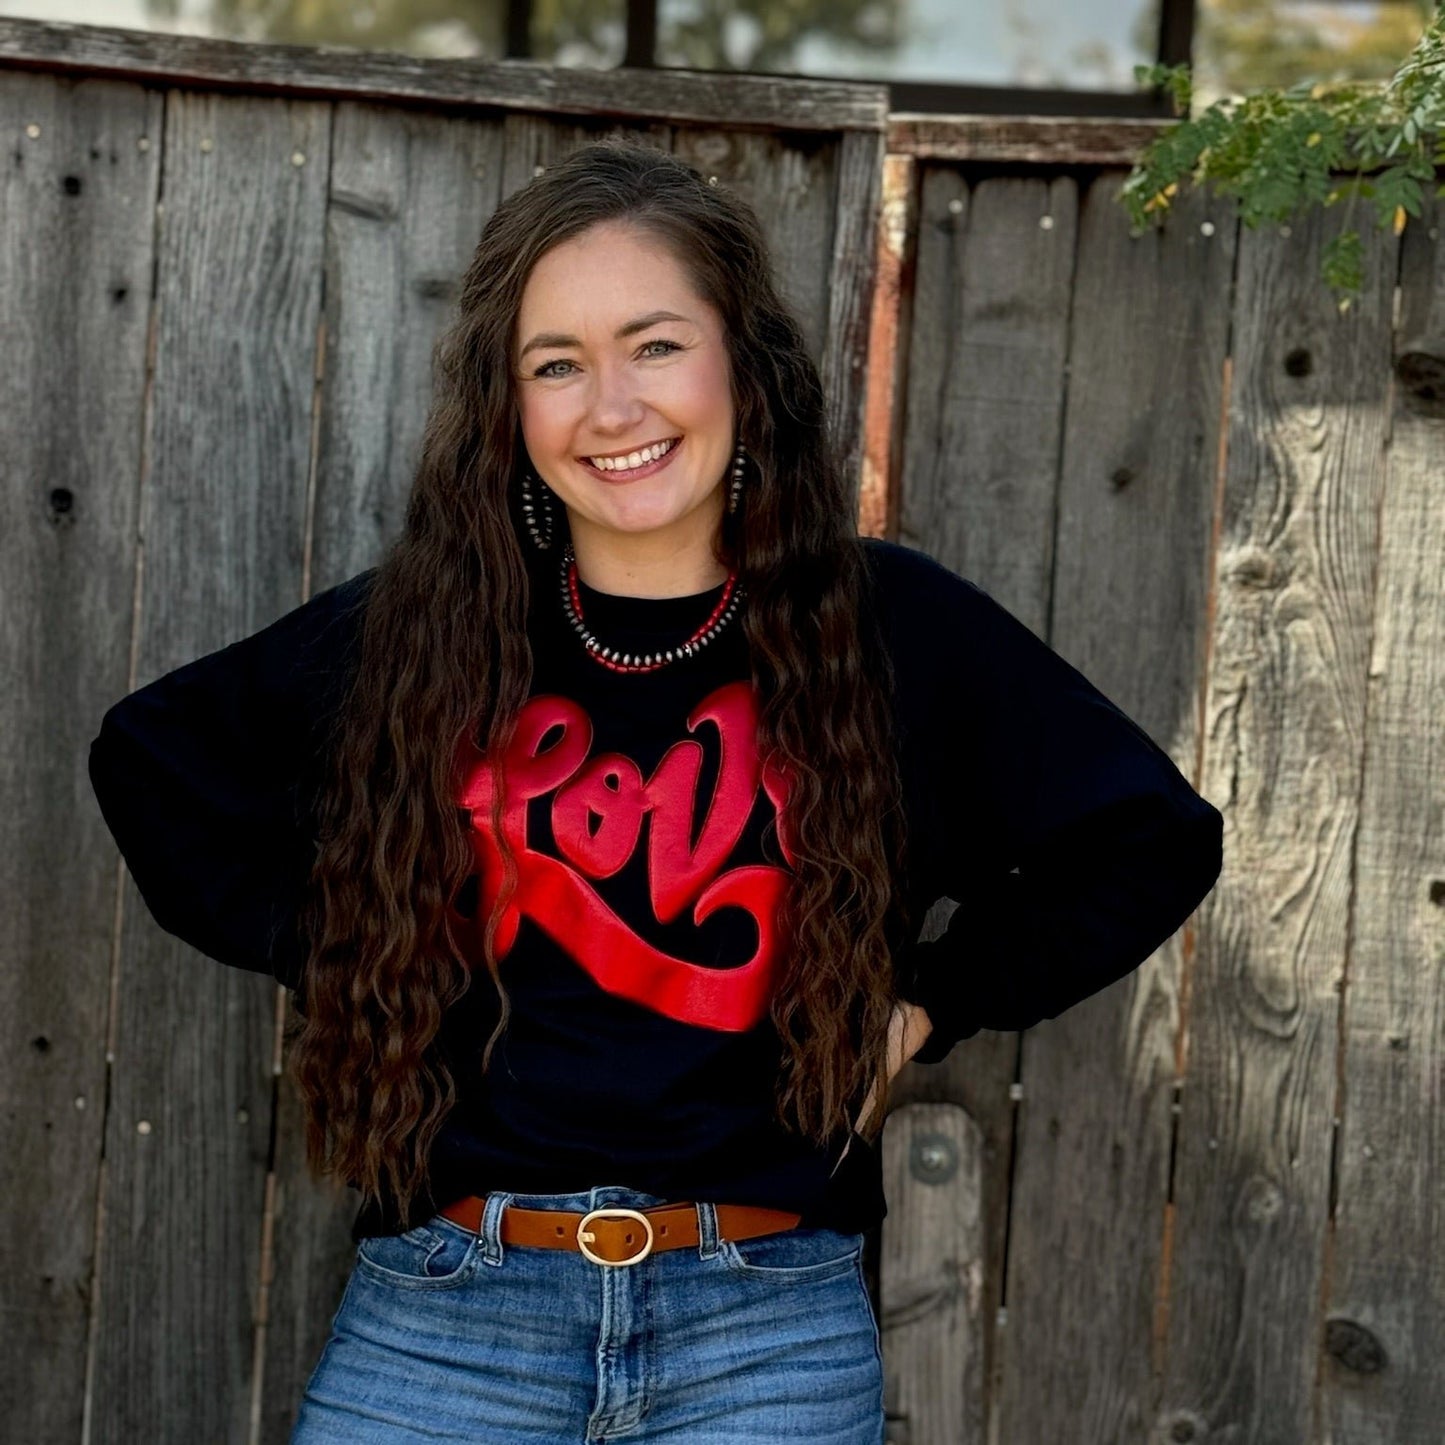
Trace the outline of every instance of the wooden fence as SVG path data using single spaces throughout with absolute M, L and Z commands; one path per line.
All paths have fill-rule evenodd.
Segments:
M 1074 166 L 1043 128 L 1032 165 L 1018 129 L 896 121 L 889 134 L 880 307 L 896 360 L 872 377 L 868 457 L 875 518 L 988 588 L 1136 717 L 1226 816 L 1225 874 L 1188 925 L 1133 977 L 1021 1036 L 977 1035 L 938 1066 L 910 1070 L 884 1135 L 890 1215 L 882 1232 L 881 1281 L 897 1442 L 1410 1442 L 1438 1439 L 1445 1410 L 1445 693 L 1445 281 L 1437 205 L 1401 235 L 1370 233 L 1364 295 L 1342 314 L 1316 277 L 1321 245 L 1344 224 L 1340 207 L 1281 231 L 1240 228 L 1227 204 L 1185 194 L 1163 232 L 1132 240 L 1115 195 L 1126 171 L 1095 129 Z
M 1445 1413 L 1445 1221 L 1440 1178 L 1445 1037 L 1445 601 L 1442 493 L 1445 297 L 1436 216 L 1368 243 L 1367 294 L 1340 314 L 1314 275 L 1335 211 L 1281 233 L 1241 231 L 1226 204 L 1183 196 L 1164 232 L 1133 240 L 1113 193 L 1151 123 L 888 118 L 881 87 L 728 76 L 570 72 L 0 21 L 0 102 L 7 148 L 0 190 L 0 486 L 10 523 L 0 534 L 7 670 L 3 725 L 0 1126 L 11 1226 L 0 1246 L 7 1369 L 0 1390 L 6 1432 L 33 1442 L 283 1442 L 348 1271 L 354 1197 L 310 1182 L 278 1047 L 287 996 L 260 978 L 210 964 L 150 922 L 88 792 L 84 749 L 109 701 L 372 563 L 399 525 L 430 386 L 430 350 L 485 218 L 501 198 L 582 137 L 625 130 L 686 155 L 755 201 L 844 431 L 864 528 L 925 549 L 986 587 L 1142 722 L 1227 818 L 1225 876 L 1192 921 L 1132 977 L 1025 1035 L 979 1034 L 938 1065 L 906 1069 L 883 1137 L 890 1215 L 868 1252 L 884 1330 L 892 1442 L 1433 1442 Z

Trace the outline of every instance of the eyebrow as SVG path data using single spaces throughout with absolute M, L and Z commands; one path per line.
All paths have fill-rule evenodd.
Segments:
M 665 310 L 657 310 L 627 322 L 616 331 L 614 339 L 624 339 L 664 321 L 673 321 L 691 324 L 690 319 Z M 576 337 L 559 333 L 539 333 L 526 343 L 519 354 L 519 360 L 535 349 L 543 348 L 580 347 L 581 343 Z

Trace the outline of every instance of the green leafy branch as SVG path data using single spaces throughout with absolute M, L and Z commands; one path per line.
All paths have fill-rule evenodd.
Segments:
M 1217 101 L 1199 115 L 1170 126 L 1146 146 L 1119 192 L 1137 237 L 1152 224 L 1161 225 L 1181 182 L 1212 185 L 1216 193 L 1238 197 L 1240 218 L 1251 230 L 1264 221 L 1284 222 L 1311 203 L 1329 207 L 1348 195 L 1344 230 L 1329 242 L 1322 257 L 1321 276 L 1344 311 L 1363 287 L 1363 237 L 1348 226 L 1360 196 L 1373 203 L 1379 228 L 1403 232 L 1408 216 L 1421 217 L 1424 190 L 1445 163 L 1445 6 L 1442 2 L 1415 47 L 1387 83 L 1302 81 L 1288 90 L 1271 90 Z M 1177 114 L 1187 114 L 1193 90 L 1188 66 L 1141 65 L 1134 68 L 1137 80 L 1168 89 Z M 1336 176 L 1350 169 L 1353 178 L 1336 184 Z

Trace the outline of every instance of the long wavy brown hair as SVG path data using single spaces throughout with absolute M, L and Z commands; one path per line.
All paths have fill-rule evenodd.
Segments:
M 666 152 L 610 138 L 577 148 L 504 201 L 489 218 L 461 285 L 456 317 L 433 352 L 434 393 L 401 534 L 387 550 L 366 593 L 355 670 L 335 719 L 318 806 L 318 849 L 301 918 L 308 946 L 288 1064 L 304 1105 L 307 1158 L 315 1174 L 354 1183 L 370 1202 L 391 1194 L 403 1219 L 428 1186 L 427 1154 L 458 1093 L 438 1039 L 444 1014 L 469 987 L 475 962 L 459 945 L 450 913 L 477 865 L 459 798 L 458 745 L 469 736 L 500 760 L 532 679 L 532 656 L 525 626 L 530 586 L 517 481 L 526 460 L 513 381 L 515 328 L 525 283 L 543 253 L 601 221 L 624 221 L 666 245 L 725 323 L 738 434 L 755 463 L 715 545 L 719 561 L 736 569 L 749 598 L 742 616 L 760 708 L 758 751 L 786 772 L 794 875 L 778 921 L 782 940 L 769 1012 L 782 1047 L 775 1096 L 778 1122 L 824 1146 L 851 1123 L 870 1083 L 879 1091 L 860 1136 L 874 1138 L 887 1106 L 889 1020 L 895 1001 L 892 952 L 907 926 L 902 867 L 905 842 L 887 657 L 869 607 L 869 578 L 847 488 L 830 438 L 819 376 L 795 319 L 778 295 L 757 214 L 737 195 Z M 498 919 L 517 883 L 516 860 L 500 822 L 502 787 L 494 788 L 491 823 L 505 861 L 500 897 L 478 934 L 500 1012 L 482 1058 L 485 1071 L 511 1010 L 493 946 Z

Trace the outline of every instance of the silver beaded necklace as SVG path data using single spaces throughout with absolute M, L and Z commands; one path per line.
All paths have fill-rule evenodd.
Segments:
M 604 645 L 583 621 L 579 584 L 571 541 L 564 547 L 561 570 L 561 594 L 563 606 L 569 623 L 582 642 L 589 656 L 610 670 L 629 673 L 650 672 L 682 658 L 694 656 L 718 635 L 739 610 L 746 593 L 733 570 L 729 571 L 721 597 L 709 615 L 687 639 L 671 648 L 635 655 Z

